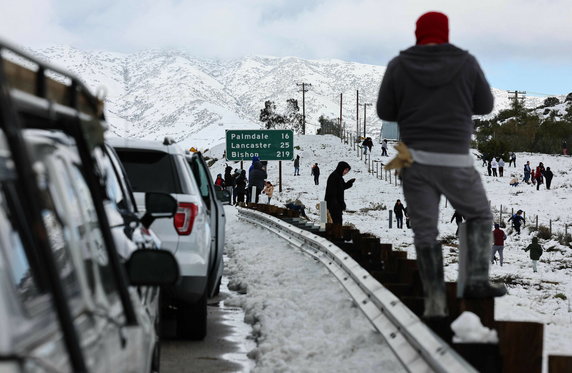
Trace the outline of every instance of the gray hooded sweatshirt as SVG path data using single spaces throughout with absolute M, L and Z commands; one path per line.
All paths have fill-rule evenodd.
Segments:
M 469 152 L 470 139 L 474 129 L 472 115 L 482 115 L 490 113 L 493 108 L 493 97 L 488 83 L 475 57 L 463 50 L 451 44 L 416 45 L 402 52 L 389 63 L 381 84 L 377 104 L 377 114 L 383 120 L 398 122 L 402 141 L 411 148 L 430 152 L 464 154 Z

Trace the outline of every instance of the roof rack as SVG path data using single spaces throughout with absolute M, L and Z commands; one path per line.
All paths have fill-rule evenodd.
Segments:
M 29 181 L 36 179 L 30 155 L 23 136 L 23 129 L 28 128 L 59 130 L 74 138 L 85 173 L 86 180 L 95 203 L 95 207 L 113 274 L 124 310 L 127 324 L 132 325 L 137 323 L 135 312 L 129 296 L 126 280 L 109 227 L 109 223 L 103 206 L 104 191 L 96 172 L 92 154 L 95 147 L 103 146 L 103 134 L 106 128 L 103 112 L 103 103 L 90 93 L 83 83 L 75 76 L 41 61 L 34 57 L 0 40 L 0 128 L 5 134 L 17 175 L 22 196 L 22 202 L 27 210 L 36 234 L 34 241 L 36 254 L 43 264 L 42 274 L 48 282 L 72 366 L 74 372 L 88 372 L 73 320 L 60 279 L 58 270 L 47 239 L 48 235 L 43 221 L 41 193 L 37 183 Z M 38 66 L 36 71 L 4 58 L 6 53 Z M 57 81 L 47 76 L 47 72 L 55 73 L 68 81 L 69 85 Z

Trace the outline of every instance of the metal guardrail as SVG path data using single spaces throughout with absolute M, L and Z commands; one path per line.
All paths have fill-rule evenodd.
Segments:
M 287 241 L 292 245 L 323 263 L 340 282 L 378 332 L 382 335 L 403 365 L 410 372 L 478 372 L 431 330 L 391 292 L 383 286 L 346 253 L 328 240 L 269 215 L 254 210 L 238 207 L 239 218 L 267 229 Z

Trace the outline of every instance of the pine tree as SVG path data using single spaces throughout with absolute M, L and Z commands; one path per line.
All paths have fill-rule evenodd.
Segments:
M 302 128 L 303 120 L 303 116 L 300 112 L 300 109 L 297 100 L 292 98 L 287 100 L 287 104 L 284 116 L 286 120 L 286 122 L 289 126 L 296 133 L 300 133 Z
M 261 109 L 259 119 L 261 122 L 265 123 L 265 129 L 271 129 L 279 128 L 285 123 L 285 119 L 283 116 L 276 113 L 276 106 L 273 101 L 267 100 L 265 103 L 265 108 Z

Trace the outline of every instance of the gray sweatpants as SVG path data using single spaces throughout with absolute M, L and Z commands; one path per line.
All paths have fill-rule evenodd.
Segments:
M 407 209 L 414 235 L 414 243 L 416 247 L 432 247 L 437 243 L 438 229 L 439 207 L 441 195 L 445 196 L 454 208 L 469 221 L 473 220 L 492 223 L 492 216 L 486 194 L 479 174 L 474 167 L 456 167 L 434 166 L 415 163 L 410 167 L 402 169 L 403 192 L 407 205 Z

